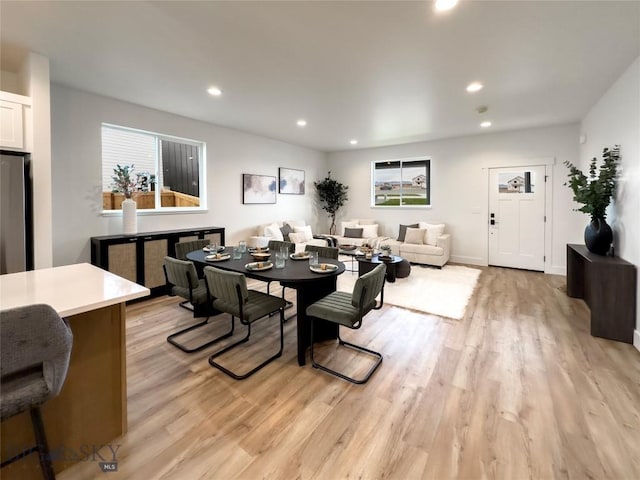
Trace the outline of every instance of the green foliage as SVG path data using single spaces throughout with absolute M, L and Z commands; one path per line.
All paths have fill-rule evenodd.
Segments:
M 136 187 L 136 181 L 133 180 L 134 165 L 126 165 L 123 167 L 118 164 L 113 170 L 115 175 L 112 176 L 113 182 L 112 187 L 114 192 L 123 193 L 125 197 L 129 199 Z
M 569 169 L 569 180 L 565 184 L 571 188 L 574 194 L 573 200 L 583 205 L 580 209 L 575 209 L 590 215 L 592 221 L 596 219 L 606 219 L 606 210 L 615 191 L 617 168 L 620 158 L 619 145 L 615 145 L 612 149 L 604 148 L 602 156 L 603 157 L 602 164 L 597 173 L 597 160 L 595 157 L 591 160 L 589 168 L 589 176 L 584 175 L 583 172 L 568 161 L 563 162 Z
M 333 233 L 335 229 L 335 221 L 336 213 L 345 203 L 348 199 L 347 191 L 349 187 L 331 178 L 329 170 L 327 177 L 318 182 L 314 182 L 314 185 L 317 191 L 321 206 L 322 209 L 328 212 L 332 222 L 330 229 L 330 233 Z

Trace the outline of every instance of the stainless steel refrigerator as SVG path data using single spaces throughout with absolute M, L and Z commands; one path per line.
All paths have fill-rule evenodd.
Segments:
M 0 274 L 20 272 L 33 269 L 33 250 L 31 184 L 30 163 L 28 154 L 18 152 L 0 151 Z

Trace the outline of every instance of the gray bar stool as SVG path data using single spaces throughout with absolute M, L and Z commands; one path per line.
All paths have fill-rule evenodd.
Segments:
M 29 410 L 36 441 L 36 445 L 1 463 L 0 468 L 16 461 L 31 453 L 38 452 L 40 465 L 45 479 L 55 479 L 40 409 L 41 405 L 59 394 L 67 375 L 73 340 L 73 336 L 69 327 L 50 305 L 37 304 L 0 311 L 0 408 L 2 421 L 16 415 Z

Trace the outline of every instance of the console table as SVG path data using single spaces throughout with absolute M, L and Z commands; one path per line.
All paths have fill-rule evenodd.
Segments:
M 206 227 L 200 228 L 140 233 L 133 235 L 115 235 L 91 237 L 91 263 L 108 271 L 151 289 L 151 296 L 157 296 L 165 293 L 165 279 L 163 269 L 164 256 L 175 256 L 175 244 L 179 242 L 200 239 L 207 239 L 220 245 L 225 245 L 225 229 L 221 227 Z
M 596 255 L 588 251 L 585 245 L 567 244 L 567 296 L 584 299 L 591 311 L 591 335 L 597 337 L 629 343 L 633 343 L 633 335 L 636 317 L 636 266 L 618 257 Z

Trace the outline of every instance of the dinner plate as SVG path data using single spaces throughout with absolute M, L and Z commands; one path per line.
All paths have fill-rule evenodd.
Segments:
M 290 254 L 290 256 L 291 260 L 307 260 L 311 257 L 310 256 L 307 252 L 305 255 L 301 256 L 294 253 Z
M 310 265 L 310 270 L 316 273 L 330 273 L 335 272 L 338 268 L 338 266 L 331 264 L 319 264 L 317 265 Z M 325 267 L 324 269 L 321 267 Z
M 251 253 L 264 253 L 269 252 L 269 248 L 267 247 L 249 247 L 248 250 Z
M 254 258 L 255 260 L 260 261 L 265 261 L 269 259 L 271 255 L 270 253 L 266 252 L 252 252 L 251 254 Z
M 221 255 L 218 257 L 219 254 L 213 254 L 211 255 L 207 255 L 205 256 L 205 260 L 213 262 L 215 262 L 227 260 L 231 258 L 231 254 L 225 254 Z
M 221 252 L 225 250 L 225 247 L 223 246 L 219 246 L 215 248 L 210 248 L 207 246 L 206 245 L 203 249 L 203 251 L 208 252 Z
M 252 271 L 261 271 L 270 269 L 273 267 L 273 263 L 269 261 L 270 262 L 252 262 L 245 265 L 245 269 Z

